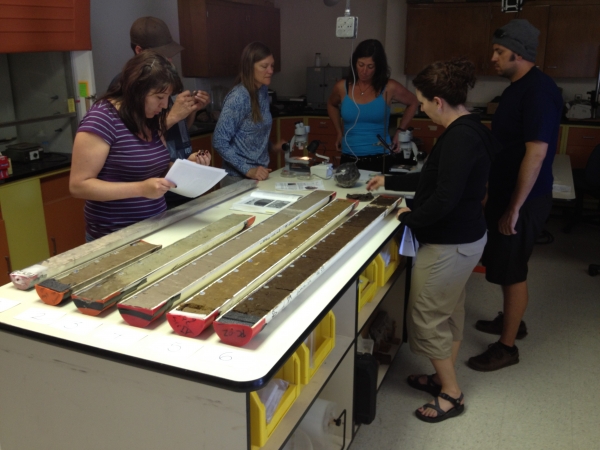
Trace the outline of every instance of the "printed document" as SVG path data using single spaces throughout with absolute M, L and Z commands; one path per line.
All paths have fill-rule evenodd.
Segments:
M 275 186 L 277 190 L 323 190 L 324 188 L 323 181 L 319 180 L 308 182 L 276 182 Z
M 186 197 L 195 198 L 209 190 L 221 180 L 227 174 L 225 170 L 208 166 L 204 166 L 184 159 L 177 159 L 168 172 L 165 178 L 178 186 L 169 190 Z
M 240 211 L 261 213 L 268 214 L 273 214 L 285 208 L 303 196 L 299 195 L 278 193 L 269 191 L 255 190 L 248 196 L 244 197 L 233 205 L 231 209 Z

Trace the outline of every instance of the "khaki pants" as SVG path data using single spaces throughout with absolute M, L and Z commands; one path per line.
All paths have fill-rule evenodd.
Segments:
M 464 322 L 465 286 L 471 273 L 481 257 L 487 238 L 487 234 L 474 243 L 452 245 L 424 244 L 419 248 L 413 269 L 407 316 L 407 328 L 409 345 L 413 353 L 425 356 L 431 359 L 441 360 L 451 357 L 452 341 L 461 341 L 463 337 Z

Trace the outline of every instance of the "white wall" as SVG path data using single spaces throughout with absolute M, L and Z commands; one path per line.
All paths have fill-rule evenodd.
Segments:
M 386 24 L 385 20 L 387 0 L 352 0 L 351 5 L 351 16 L 358 16 L 358 40 L 340 39 L 335 36 L 336 17 L 344 16 L 345 0 L 332 7 L 326 6 L 322 0 L 275 0 L 275 6 L 280 8 L 281 24 L 281 72 L 274 77 L 271 87 L 280 95 L 288 96 L 305 94 L 306 78 L 306 67 L 314 65 L 315 53 L 321 52 L 322 65 L 348 66 L 353 49 L 357 43 L 365 39 L 373 38 L 385 42 Z

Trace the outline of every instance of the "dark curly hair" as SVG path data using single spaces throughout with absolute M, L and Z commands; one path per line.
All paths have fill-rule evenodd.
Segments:
M 153 50 L 144 50 L 129 60 L 124 67 L 117 81 L 110 86 L 108 91 L 98 99 L 98 102 L 104 100 L 112 101 L 119 105 L 118 114 L 128 129 L 135 135 L 142 135 L 147 139 L 151 139 L 151 135 L 147 136 L 145 132 L 146 126 L 152 134 L 155 131 L 162 135 L 166 134 L 166 117 L 169 109 L 164 109 L 161 113 L 151 118 L 147 118 L 145 114 L 145 98 L 152 91 L 162 93 L 171 88 L 173 94 L 181 92 L 183 88 L 182 83 L 173 64 L 165 57 Z
M 465 103 L 467 98 L 467 93 L 469 89 L 474 87 L 476 81 L 474 64 L 466 58 L 462 57 L 446 61 L 441 61 L 435 62 L 426 67 L 417 75 L 413 81 L 413 85 L 424 97 L 430 101 L 435 97 L 443 98 L 448 104 L 454 107 Z
M 390 77 L 390 68 L 389 68 L 385 51 L 381 42 L 375 39 L 368 39 L 358 44 L 352 55 L 350 72 L 346 80 L 350 83 L 354 83 L 353 70 L 355 74 L 357 70 L 356 68 L 358 59 L 371 57 L 373 59 L 375 66 L 375 72 L 372 81 L 373 88 L 378 95 L 386 85 Z

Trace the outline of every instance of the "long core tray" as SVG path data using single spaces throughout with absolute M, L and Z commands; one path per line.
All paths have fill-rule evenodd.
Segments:
M 160 250 L 154 254 L 142 259 L 118 272 L 99 280 L 93 284 L 72 294 L 76 307 L 83 313 L 89 315 L 97 315 L 114 305 L 120 300 L 140 287 L 156 281 L 167 274 L 220 244 L 251 225 L 254 221 L 254 216 L 237 214 L 232 214 L 221 219 Z
M 171 326 L 177 334 L 189 337 L 199 336 L 213 321 L 218 315 L 220 310 L 231 307 L 302 252 L 312 245 L 354 209 L 356 202 L 344 199 L 340 199 L 332 202 L 305 220 L 258 252 L 226 274 L 174 309 L 167 313 L 167 318 Z
M 14 286 L 21 290 L 27 290 L 43 280 L 57 275 L 115 249 L 153 233 L 162 228 L 205 210 L 226 200 L 256 187 L 256 180 L 243 180 L 197 198 L 189 202 L 155 216 L 146 219 L 88 243 L 82 245 L 23 269 L 12 272 L 10 276 Z
M 136 293 L 117 305 L 118 309 L 125 321 L 134 326 L 145 327 L 165 313 L 176 306 L 238 264 L 302 220 L 328 203 L 336 194 L 331 191 L 314 191 L 291 205 L 242 233 L 238 236 L 196 259 L 155 283 Z
M 220 339 L 225 343 L 236 346 L 246 345 L 255 336 L 280 312 L 290 303 L 311 283 L 324 271 L 333 264 L 358 240 L 368 233 L 395 208 L 402 199 L 379 196 L 375 201 L 356 213 L 340 226 L 333 230 L 328 235 L 257 289 L 214 321 L 213 326 Z
M 44 303 L 51 305 L 57 305 L 70 297 L 72 292 L 82 289 L 96 281 L 107 276 L 161 248 L 161 246 L 152 244 L 140 240 L 131 243 L 99 257 L 89 262 L 85 263 L 55 277 L 46 279 L 35 285 L 36 292 Z

